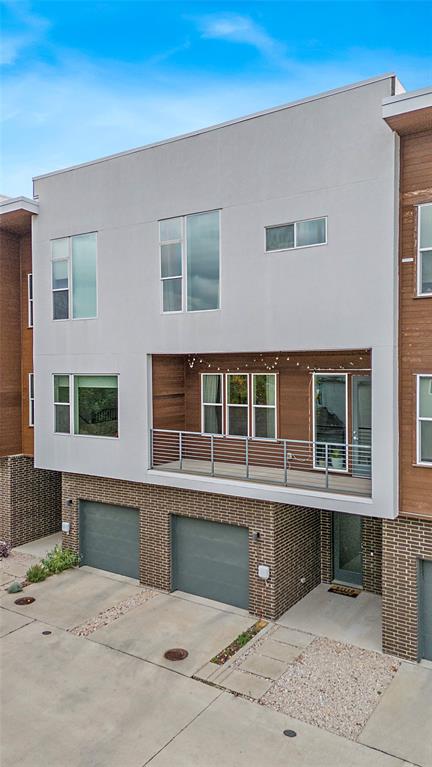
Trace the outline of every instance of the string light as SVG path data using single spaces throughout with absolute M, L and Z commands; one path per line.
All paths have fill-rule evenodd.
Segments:
M 290 356 L 287 356 L 285 361 L 295 363 L 295 367 L 305 371 L 329 372 L 337 370 L 354 372 L 352 371 L 356 369 L 354 360 L 348 360 L 343 364 L 336 364 L 332 366 L 313 365 L 298 361 L 292 360 Z M 253 363 L 245 363 L 232 369 L 241 374 L 241 370 L 247 369 L 254 364 L 257 367 L 262 365 L 264 369 L 271 372 L 279 367 L 280 356 L 261 353 L 259 353 L 259 358 L 253 358 Z M 231 372 L 231 367 L 224 368 L 216 365 L 215 363 L 196 354 L 187 356 L 187 360 L 190 370 L 194 369 L 196 365 L 204 365 L 207 370 L 213 369 L 220 373 L 222 371 Z M 358 369 L 366 372 L 372 369 L 363 365 L 358 365 Z M 363 363 L 364 359 L 363 355 L 358 356 L 359 363 Z M 289 369 L 290 365 L 283 369 L 283 365 L 280 371 Z

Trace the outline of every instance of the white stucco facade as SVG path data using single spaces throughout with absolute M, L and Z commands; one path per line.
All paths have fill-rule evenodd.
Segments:
M 35 395 L 36 399 L 35 462 L 41 468 L 173 485 L 383 517 L 397 516 L 396 347 L 397 151 L 395 136 L 382 119 L 382 101 L 394 92 L 394 77 L 388 76 L 185 137 L 34 179 L 40 209 L 33 226 L 35 318 Z M 338 496 L 217 479 L 149 472 L 149 355 L 223 352 L 368 349 L 372 350 L 372 397 L 373 491 L 371 499 Z M 163 315 L 160 304 L 158 220 L 213 209 L 221 209 L 221 308 L 217 311 Z M 56 374 L 119 374 L 119 439 L 54 434 L 52 376 Z M 52 320 L 50 239 L 97 231 L 98 316 L 95 320 Z M 328 244 L 316 247 L 265 254 L 264 226 L 322 216 L 328 216 Z

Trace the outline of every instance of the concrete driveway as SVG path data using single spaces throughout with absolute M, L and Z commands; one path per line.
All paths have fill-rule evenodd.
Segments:
M 407 758 L 425 767 L 430 767 L 420 751 L 406 745 L 425 738 L 425 731 L 419 733 L 414 715 L 404 736 L 405 743 L 379 740 L 384 726 L 391 734 L 391 710 L 382 708 L 383 723 L 364 731 L 364 743 L 351 741 L 234 695 L 190 676 L 255 619 L 242 611 L 181 595 L 158 595 L 85 638 L 73 635 L 67 629 L 88 620 L 139 590 L 137 584 L 113 579 L 102 574 L 73 570 L 26 589 L 24 594 L 36 596 L 36 601 L 26 608 L 14 605 L 15 596 L 5 595 L 0 599 L 1 703 L 0 764 L 5 767 L 142 767 L 149 764 L 153 767 L 247 767 L 258 762 L 277 767 L 400 767 Z M 170 664 L 164 660 L 162 651 L 178 644 L 191 652 L 187 661 Z M 395 720 L 406 717 L 404 689 L 393 696 L 397 706 Z M 285 737 L 283 729 L 296 730 L 296 738 Z M 380 705 L 371 719 L 380 716 Z M 423 728 L 424 717 L 418 720 Z

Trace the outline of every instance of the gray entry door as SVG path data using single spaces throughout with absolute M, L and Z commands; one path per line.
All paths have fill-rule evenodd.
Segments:
M 135 578 L 139 578 L 139 511 L 135 509 L 88 501 L 80 501 L 80 544 L 81 564 L 86 565 Z
M 334 512 L 333 517 L 333 576 L 335 580 L 354 585 L 362 585 L 362 559 L 361 554 L 362 532 L 362 524 L 360 516 Z
M 422 659 L 432 660 L 432 561 L 423 560 L 420 563 L 419 573 L 420 577 L 420 653 Z
M 172 517 L 172 535 L 173 589 L 176 589 L 247 609 L 249 605 L 248 566 L 248 530 L 244 528 L 201 520 L 181 517 Z

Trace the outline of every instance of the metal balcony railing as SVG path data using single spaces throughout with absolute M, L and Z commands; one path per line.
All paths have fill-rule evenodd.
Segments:
M 151 468 L 161 470 L 185 472 L 191 474 L 237 479 L 344 494 L 364 496 L 371 496 L 371 470 L 372 454 L 370 445 L 281 439 L 273 440 L 202 434 L 203 433 L 160 429 L 151 429 Z

